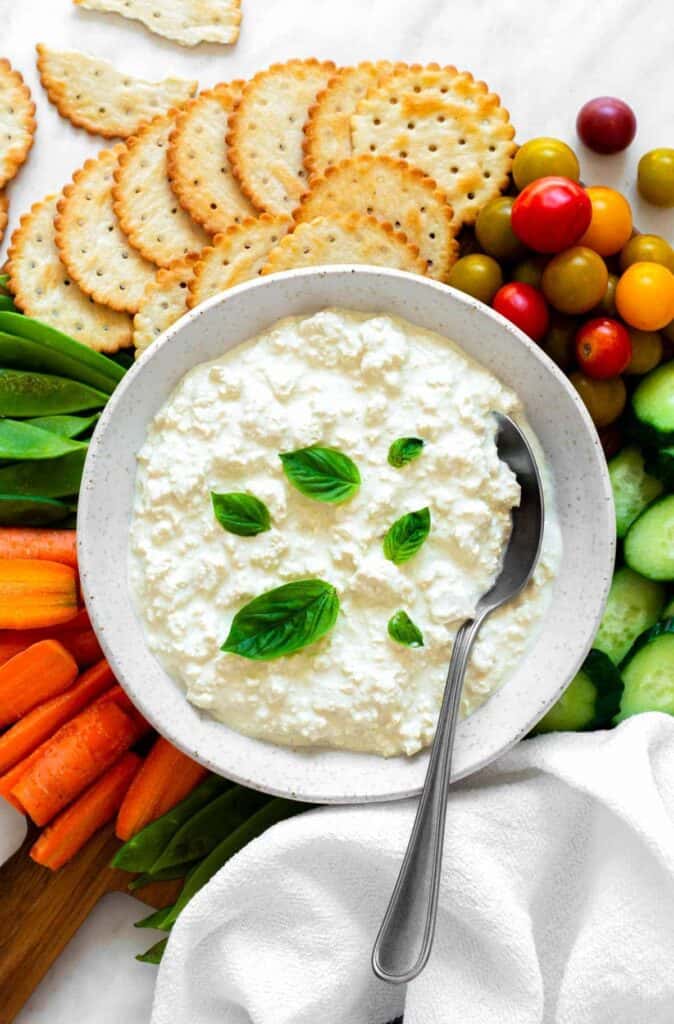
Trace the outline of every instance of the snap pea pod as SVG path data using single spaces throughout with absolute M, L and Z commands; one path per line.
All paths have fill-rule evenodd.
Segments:
M 262 793 L 236 786 L 207 805 L 179 829 L 153 867 L 153 873 L 168 868 L 191 861 L 203 859 L 230 834 L 243 824 L 271 798 Z
M 146 951 L 145 953 L 136 955 L 135 959 L 138 961 L 155 965 L 160 963 L 168 941 L 168 937 L 160 940 Z
M 41 362 L 18 368 L 48 370 L 92 386 L 110 394 L 123 377 L 125 370 L 111 359 L 53 328 L 34 319 L 17 313 L 0 311 L 0 332 L 12 338 L 17 353 L 24 352 L 27 359 L 29 348 L 33 355 L 29 357 L 34 359 L 36 351 Z M 10 347 L 3 342 L 0 346 L 0 365 L 15 365 L 6 362 L 4 353 Z M 18 339 L 30 344 L 23 346 L 17 345 Z
M 100 414 L 96 413 L 90 416 L 63 415 L 41 416 L 23 421 L 31 425 L 66 438 L 76 438 L 87 432 L 98 420 Z
M 145 873 L 139 875 L 131 881 L 127 887 L 129 891 L 134 892 L 156 882 L 173 880 L 184 879 L 193 865 L 194 864 L 182 864 L 159 872 Z
M 72 512 L 72 506 L 61 501 L 33 496 L 21 496 L 0 494 L 0 526 L 25 526 L 38 527 L 47 526 L 57 522 L 63 525 Z
M 28 418 L 44 415 L 68 413 L 102 408 L 108 400 L 108 395 L 85 384 L 52 374 L 12 369 L 0 369 L 0 417 Z
M 0 293 L 0 311 L 13 312 L 18 312 L 11 297 L 11 296 Z
M 13 463 L 0 469 L 0 493 L 19 495 L 32 495 L 45 498 L 59 498 L 78 495 L 88 445 L 83 444 L 80 448 L 58 458 Z M 0 435 L 2 426 L 0 422 Z
M 9 419 L 0 419 L 0 458 L 19 461 L 28 460 L 50 460 L 87 447 L 86 443 L 65 438 L 20 421 Z
M 229 781 L 215 775 L 211 775 L 187 797 L 168 812 L 147 826 L 123 845 L 117 852 L 111 862 L 111 866 L 130 872 L 150 872 L 154 864 L 178 829 L 205 805 L 232 785 Z

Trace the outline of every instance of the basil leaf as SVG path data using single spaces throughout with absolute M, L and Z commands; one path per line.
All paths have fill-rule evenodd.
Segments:
M 424 443 L 422 439 L 415 437 L 401 437 L 392 443 L 389 449 L 388 456 L 388 463 L 395 468 L 400 468 L 410 462 L 418 458 L 421 453 Z
M 258 596 L 238 611 L 232 622 L 229 634 L 220 650 L 255 660 L 268 660 L 293 653 L 318 640 L 334 627 L 339 611 L 339 600 L 336 590 L 331 584 L 319 579 L 306 579 L 285 584 Z
M 211 497 L 215 516 L 222 527 L 228 532 L 242 536 L 253 536 L 270 529 L 271 522 L 269 512 L 265 504 L 253 495 L 241 492 L 231 492 L 222 494 L 211 492 Z
M 390 619 L 387 627 L 389 636 L 395 641 L 401 644 L 411 647 L 420 647 L 424 646 L 423 634 L 404 610 L 399 610 Z
M 431 522 L 429 507 L 420 510 L 405 514 L 393 523 L 384 538 L 383 544 L 384 554 L 387 559 L 397 564 L 405 563 L 419 550 L 429 534 Z
M 286 477 L 302 494 L 319 501 L 331 503 L 340 503 L 353 497 L 358 491 L 361 481 L 359 470 L 355 463 L 346 455 L 337 449 L 319 446 L 312 446 L 291 452 L 279 453 Z

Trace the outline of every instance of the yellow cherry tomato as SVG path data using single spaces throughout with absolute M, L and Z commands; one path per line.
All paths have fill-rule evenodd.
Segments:
M 602 256 L 607 256 L 617 253 L 626 245 L 632 234 L 632 217 L 630 205 L 622 194 L 608 187 L 598 186 L 585 188 L 592 205 L 592 218 L 588 228 L 577 244 L 591 248 Z
M 615 293 L 616 305 L 618 312 L 628 325 L 643 331 L 656 331 L 666 326 L 674 317 L 674 276 L 664 265 L 648 262 L 639 262 L 631 265 L 620 277 Z
M 620 416 L 624 409 L 627 397 L 626 387 L 621 377 L 616 377 L 603 380 L 593 379 L 580 372 L 575 372 L 570 375 L 570 379 L 587 408 L 594 423 L 599 428 L 607 426 L 613 422 Z

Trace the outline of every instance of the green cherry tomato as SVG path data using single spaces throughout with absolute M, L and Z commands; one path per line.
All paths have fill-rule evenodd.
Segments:
M 550 303 L 557 311 L 570 315 L 584 314 L 594 308 L 604 297 L 608 284 L 608 271 L 602 258 L 594 251 L 586 247 L 575 246 L 558 253 L 547 265 L 542 277 L 542 290 Z
M 638 169 L 638 189 L 643 198 L 654 205 L 662 207 L 669 207 L 674 206 L 674 149 L 662 147 L 650 151 L 640 158 Z
M 512 280 L 530 285 L 537 288 L 541 287 L 542 274 L 549 258 L 542 256 L 531 256 L 517 263 L 512 272 Z
M 547 355 L 562 369 L 568 371 L 575 362 L 575 339 L 579 323 L 576 319 L 564 316 L 560 314 L 555 314 L 551 317 L 549 328 L 540 345 Z
M 528 141 L 521 146 L 514 159 L 512 173 L 517 188 L 521 190 L 533 181 L 546 176 L 562 176 L 578 182 L 580 178 L 580 168 L 578 160 L 573 150 L 561 140 L 548 137 L 539 137 Z
M 503 276 L 499 264 L 490 256 L 482 254 L 472 254 L 463 257 L 457 261 L 451 269 L 448 278 L 449 285 L 474 297 L 487 304 L 491 304 L 494 296 L 503 283 Z
M 605 427 L 614 422 L 622 413 L 626 404 L 627 392 L 624 382 L 621 377 L 616 377 L 606 380 L 599 380 L 593 379 L 580 372 L 571 373 L 570 379 L 587 408 L 595 425 L 600 428 Z
M 598 315 L 611 317 L 615 317 L 617 313 L 615 302 L 615 290 L 620 276 L 609 272 L 607 286 L 604 295 L 595 308 L 594 312 Z
M 476 237 L 483 250 L 498 261 L 506 262 L 520 258 L 526 253 L 526 249 L 514 233 L 511 224 L 511 212 L 514 200 L 511 196 L 500 196 L 491 200 L 483 206 L 478 215 L 475 226 Z
M 674 249 L 663 237 L 651 234 L 634 234 L 620 252 L 620 268 L 625 271 L 631 265 L 638 262 L 652 262 L 662 264 L 674 273 Z
M 626 374 L 642 375 L 648 373 L 661 362 L 663 354 L 663 344 L 661 334 L 653 331 L 643 331 L 635 329 L 628 329 L 632 347 L 632 354 L 631 359 L 625 370 Z

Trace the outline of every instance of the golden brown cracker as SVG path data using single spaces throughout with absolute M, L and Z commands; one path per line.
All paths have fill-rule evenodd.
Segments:
M 13 68 L 7 59 L 0 57 L 0 190 L 15 176 L 26 159 L 33 142 L 34 134 L 37 126 L 35 118 L 35 105 L 32 100 L 30 91 L 25 83 L 21 74 Z
M 0 192 L 0 241 L 1 243 L 8 221 L 8 217 L 9 203 L 7 195 L 4 193 Z
M 194 254 L 184 260 L 178 261 L 168 268 L 162 268 L 158 270 L 154 279 L 146 287 L 137 312 L 133 319 L 133 341 L 137 358 L 169 327 L 187 312 L 188 290 L 196 262 L 200 257 Z
M 241 17 L 241 0 L 72 0 L 75 4 L 88 10 L 115 13 L 129 19 L 139 21 L 152 32 L 186 46 L 193 46 L 203 42 L 211 42 L 227 44 L 235 43 L 239 36 Z

